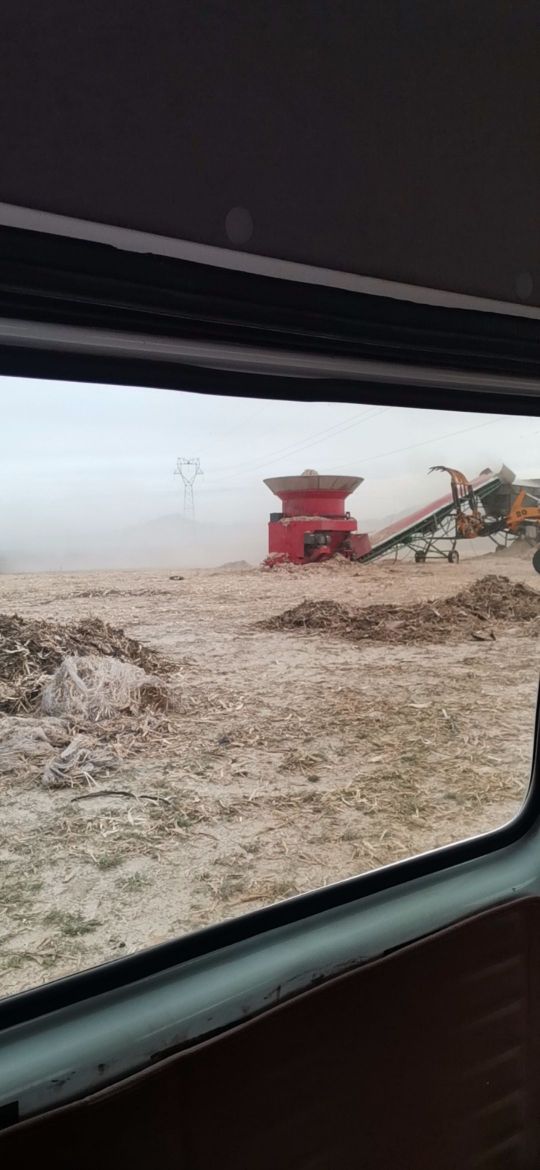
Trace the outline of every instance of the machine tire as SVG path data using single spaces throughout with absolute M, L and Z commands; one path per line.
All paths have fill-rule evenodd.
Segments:
M 459 553 L 457 550 L 453 550 L 448 553 L 447 559 L 450 564 L 459 564 Z
M 540 573 L 540 548 L 538 548 L 534 554 L 532 559 L 532 563 L 534 568 L 536 572 Z
M 420 551 L 416 551 L 414 555 L 415 561 L 417 563 L 425 563 L 426 559 L 426 555 L 425 553 Z

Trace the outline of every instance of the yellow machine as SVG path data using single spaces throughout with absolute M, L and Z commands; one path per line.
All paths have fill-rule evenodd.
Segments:
M 525 488 L 519 488 L 514 498 L 510 498 L 510 505 L 503 508 L 499 515 L 488 516 L 476 494 L 473 486 L 464 474 L 456 469 L 440 465 L 429 469 L 433 471 L 442 471 L 450 474 L 455 510 L 455 519 L 456 535 L 457 539 L 473 539 L 481 537 L 491 537 L 500 532 L 515 537 L 522 535 L 530 539 L 525 527 L 529 525 L 534 526 L 535 531 L 531 541 L 532 545 L 540 543 L 540 502 L 533 504 L 526 502 L 532 498 Z M 540 573 L 540 546 L 533 555 L 533 566 Z
M 524 502 L 527 497 L 526 489 L 522 489 L 513 502 L 509 513 L 506 518 L 506 523 L 509 531 L 516 535 L 522 525 L 530 523 L 540 527 L 540 505 L 534 506 L 524 506 Z

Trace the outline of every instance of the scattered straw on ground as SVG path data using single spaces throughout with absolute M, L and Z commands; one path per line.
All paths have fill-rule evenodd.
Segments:
M 35 615 L 72 587 L 72 600 L 62 603 L 61 620 L 74 622 L 96 602 L 79 598 L 103 586 L 99 614 L 161 649 L 176 665 L 165 681 L 178 698 L 166 713 L 149 708 L 92 722 L 41 714 L 36 703 L 29 712 L 0 717 L 1 794 L 0 857 L 2 863 L 0 977 L 3 992 L 16 991 L 281 899 L 500 825 L 517 812 L 529 780 L 540 641 L 521 632 L 537 632 L 536 620 L 521 622 L 515 590 L 504 598 L 500 618 L 501 595 L 484 580 L 468 627 L 458 631 L 453 611 L 452 637 L 436 634 L 441 643 L 409 640 L 401 646 L 387 632 L 361 644 L 361 669 L 345 638 L 336 638 L 321 657 L 322 634 L 301 638 L 287 634 L 260 635 L 252 624 L 309 596 L 313 602 L 347 602 L 346 617 L 374 612 L 360 607 L 377 599 L 384 620 L 428 607 L 449 616 L 444 596 L 461 587 L 470 605 L 476 593 L 463 588 L 484 573 L 496 571 L 539 587 L 528 563 L 506 562 L 502 570 L 485 560 L 453 566 L 361 565 L 336 570 L 309 566 L 279 578 L 257 572 L 189 574 L 181 590 L 184 604 L 131 602 L 135 593 L 163 585 L 163 574 L 129 573 L 45 576 L 0 580 L 6 600 L 1 608 Z M 497 641 L 466 643 L 469 628 Z M 45 684 L 58 668 L 55 662 L 42 675 Z M 62 643 L 59 652 L 80 654 Z
M 354 640 L 384 641 L 388 643 L 431 642 L 469 637 L 481 640 L 494 637 L 493 626 L 499 623 L 515 623 L 530 622 L 540 617 L 540 593 L 523 584 L 510 581 L 506 576 L 487 575 L 454 596 L 445 599 L 405 606 L 389 605 L 370 605 L 362 608 L 342 605 L 331 600 L 307 601 L 261 623 L 259 627 L 268 630 L 302 630 L 310 632 L 324 632 Z
M 136 589 L 119 589 L 115 587 L 109 588 L 91 588 L 57 595 L 54 599 L 55 602 L 88 599 L 105 599 L 114 598 L 119 599 L 128 598 L 177 596 L 173 589 L 140 588 Z M 183 577 L 170 576 L 169 580 L 183 580 Z M 39 604 L 44 605 L 50 604 L 50 599 L 45 599 Z
M 313 577 L 321 573 L 325 575 L 345 573 L 350 575 L 361 571 L 362 565 L 339 553 L 322 561 L 298 564 L 287 559 L 280 559 L 282 554 L 270 554 L 260 567 L 263 572 L 271 571 L 275 574 L 307 574 Z

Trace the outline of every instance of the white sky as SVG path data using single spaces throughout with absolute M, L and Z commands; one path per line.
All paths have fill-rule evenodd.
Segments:
M 99 564 L 100 538 L 107 545 L 114 535 L 183 512 L 181 483 L 173 474 L 177 456 L 199 456 L 204 474 L 196 483 L 197 520 L 203 539 L 201 563 L 219 563 L 221 549 L 216 547 L 215 526 L 236 525 L 234 553 L 240 555 L 244 531 L 246 560 L 265 554 L 267 514 L 275 508 L 274 499 L 261 481 L 269 475 L 296 474 L 311 466 L 321 473 L 339 471 L 366 477 L 349 505 L 360 530 L 442 494 L 447 485 L 442 476 L 426 477 L 430 465 L 443 462 L 460 468 L 472 477 L 487 465 L 496 470 L 503 462 L 520 474 L 540 476 L 539 418 L 519 418 L 327 403 L 320 404 L 261 402 L 137 388 L 109 387 L 5 378 L 0 379 L 3 455 L 0 474 L 2 506 L 0 518 L 0 551 L 38 549 L 44 567 L 81 563 L 81 548 Z M 212 549 L 204 549 L 205 526 L 212 529 Z M 144 540 L 139 563 L 145 563 Z

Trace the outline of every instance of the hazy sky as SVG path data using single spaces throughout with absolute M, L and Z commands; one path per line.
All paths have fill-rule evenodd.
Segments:
M 365 482 L 349 503 L 360 529 L 442 493 L 446 485 L 442 477 L 426 475 L 432 463 L 448 463 L 473 476 L 487 465 L 497 469 L 503 461 L 519 474 L 540 475 L 538 418 L 529 419 L 339 404 L 265 403 L 160 390 L 111 387 L 4 378 L 0 382 L 4 442 L 0 476 L 2 495 L 0 549 L 50 550 L 50 564 L 80 562 L 80 546 L 93 550 L 122 533 L 183 511 L 181 483 L 173 474 L 177 456 L 199 456 L 204 474 L 196 483 L 197 521 L 202 525 L 235 525 L 245 529 L 246 560 L 265 552 L 265 526 L 274 500 L 262 482 L 265 475 L 296 474 L 310 466 L 322 473 L 337 471 L 365 476 Z M 206 551 L 201 563 L 217 563 Z

